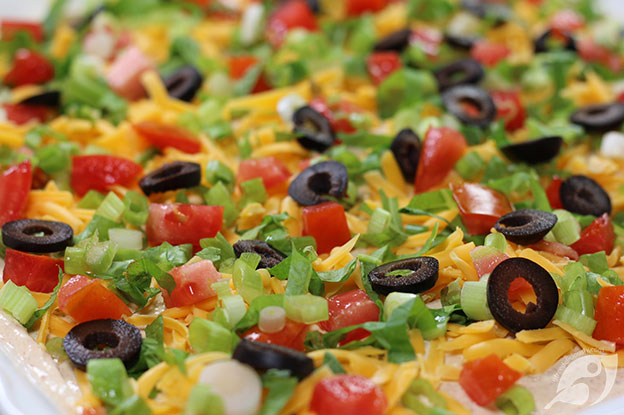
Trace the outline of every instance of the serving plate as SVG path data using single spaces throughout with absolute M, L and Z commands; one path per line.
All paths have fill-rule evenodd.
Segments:
M 0 346 L 0 415 L 64 415 L 40 390 L 35 380 L 38 375 L 45 376 L 45 374 L 36 374 L 27 371 L 24 367 L 16 365 L 8 354 Z M 574 395 L 570 394 L 568 398 L 564 397 L 559 401 L 564 402 L 553 405 L 546 413 L 543 409 L 539 413 L 555 414 L 568 413 L 577 413 L 581 415 L 621 415 L 624 411 L 624 369 L 620 369 L 614 378 L 612 383 L 604 376 L 598 380 L 598 385 L 591 384 L 588 380 L 584 384 L 582 375 L 577 377 L 577 382 L 568 383 L 568 390 L 580 386 L 574 390 L 582 394 L 584 389 L 591 387 L 593 392 L 599 391 L 602 387 L 610 389 L 609 396 L 618 396 L 591 406 L 581 411 L 575 411 L 573 403 L 564 404 L 574 400 Z M 51 0 L 0 0 L 0 19 L 16 19 L 37 21 L 42 20 L 45 16 Z M 624 0 L 596 0 L 600 9 L 612 17 L 624 23 Z M 553 382 L 554 398 L 566 377 L 568 368 L 574 365 L 574 359 L 564 364 L 560 363 L 551 369 L 553 373 L 552 378 Z M 92 1 L 88 0 L 69 0 L 69 9 L 74 12 L 79 11 Z M 0 276 L 4 262 L 0 259 Z M 560 384 L 555 388 L 556 383 Z

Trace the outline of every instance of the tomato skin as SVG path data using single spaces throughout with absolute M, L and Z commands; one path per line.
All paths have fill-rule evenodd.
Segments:
M 391 74 L 402 67 L 402 63 L 400 59 L 400 55 L 396 52 L 392 51 L 384 51 L 380 52 L 375 52 L 368 56 L 366 64 L 367 66 L 367 71 L 371 79 L 375 85 L 378 85 Z
M 440 30 L 426 27 L 419 27 L 412 31 L 410 38 L 410 44 L 417 44 L 429 58 L 436 60 L 439 53 L 440 46 L 443 40 L 443 36 Z
M 138 164 L 125 158 L 108 155 L 88 155 L 84 156 L 72 156 L 71 186 L 78 195 L 82 196 L 92 189 L 105 193 L 114 185 L 130 185 L 142 172 L 142 167 Z
M 576 41 L 577 50 L 580 58 L 588 62 L 597 62 L 609 68 L 612 72 L 617 73 L 622 69 L 622 63 L 620 57 L 604 46 L 600 45 L 592 39 L 585 37 L 586 38 L 581 38 Z
M 486 406 L 490 404 L 501 394 L 510 388 L 518 379 L 522 377 L 522 374 L 510 368 L 494 353 L 482 359 L 478 359 L 470 361 L 464 363 L 460 374 L 459 383 L 470 398 L 476 403 L 481 406 Z
M 275 47 L 281 45 L 290 29 L 299 28 L 306 29 L 310 31 L 314 31 L 318 29 L 318 24 L 315 16 L 308 4 L 305 0 L 291 0 L 281 4 L 271 15 L 268 20 L 266 31 L 269 42 Z
M 45 122 L 50 111 L 47 107 L 35 105 L 17 104 L 8 104 L 6 103 L 1 105 L 6 114 L 7 119 L 15 124 L 22 125 L 32 121 Z
M 41 255 L 35 255 L 11 249 L 6 249 L 5 264 L 3 274 L 3 281 L 6 282 L 9 280 L 13 281 L 16 285 L 25 286 L 31 291 L 47 293 L 51 293 L 58 283 L 59 266 L 62 271 L 64 266 L 64 260 Z
M 555 242 L 542 240 L 534 244 L 529 245 L 529 247 L 535 250 L 539 250 L 548 252 L 554 255 L 557 255 L 562 257 L 566 257 L 573 261 L 577 261 L 580 255 L 572 248 L 559 242 Z
M 557 12 L 551 17 L 550 22 L 550 26 L 554 33 L 561 35 L 574 32 L 584 26 L 585 20 L 583 16 L 572 10 L 568 9 L 564 9 Z
M 369 379 L 360 375 L 354 375 L 342 374 L 320 380 L 315 386 L 310 406 L 310 409 L 318 415 L 345 415 L 349 414 L 366 415 L 384 415 L 387 405 L 387 400 L 385 395 L 381 389 Z
M 454 129 L 447 127 L 440 128 L 431 128 L 427 131 L 421 153 L 414 185 L 415 193 L 422 193 L 441 183 L 448 174 L 453 168 L 455 164 L 463 155 L 468 146 L 463 135 Z
M 291 174 L 288 169 L 282 161 L 272 156 L 260 159 L 247 159 L 242 161 L 239 166 L 239 170 L 237 174 L 237 183 L 241 183 L 256 178 L 261 178 L 268 194 L 274 194 L 287 191 L 287 182 Z
M 497 109 L 497 119 L 503 119 L 505 122 L 505 129 L 508 131 L 514 131 L 523 127 L 526 119 L 526 113 L 518 92 L 516 91 L 493 91 L 490 93 Z
M 614 228 L 608 215 L 606 213 L 597 218 L 581 232 L 581 238 L 571 246 L 579 255 L 595 253 L 596 252 L 603 251 L 608 255 L 612 250 L 615 238 Z
M 32 169 L 30 160 L 27 160 L 5 170 L 0 177 L 0 227 L 9 221 L 20 219 L 26 206 L 32 182 Z
M 318 324 L 324 331 L 331 331 L 346 327 L 371 321 L 378 321 L 379 317 L 380 311 L 375 302 L 370 299 L 364 290 L 357 289 L 334 296 L 328 300 L 329 314 L 329 319 Z M 339 344 L 342 345 L 352 341 L 361 340 L 369 336 L 371 333 L 363 329 L 357 329 L 348 333 L 344 340 Z
M 196 205 L 179 203 L 169 204 L 154 204 L 150 204 L 149 214 L 146 225 L 147 238 L 151 246 L 158 246 L 164 242 L 168 242 L 173 245 L 178 245 L 188 243 L 192 244 L 195 251 L 200 250 L 199 239 L 214 237 L 221 228 L 223 220 L 223 206 Z
M 131 310 L 127 307 L 125 303 L 103 284 L 103 280 L 80 275 L 76 275 L 66 282 L 59 291 L 58 298 L 59 308 L 66 314 L 70 316 L 79 323 L 93 320 L 104 319 L 119 319 L 124 315 L 128 316 L 132 314 Z
M 470 251 L 470 255 L 478 275 L 480 278 L 487 274 L 491 273 L 496 266 L 501 262 L 509 258 L 509 257 L 504 253 L 493 247 L 477 246 Z
M 176 286 L 170 295 L 165 289 L 161 288 L 164 301 L 167 307 L 181 307 L 195 304 L 216 296 L 216 292 L 211 288 L 211 284 L 220 280 L 220 275 L 210 260 L 205 260 L 194 263 L 181 265 L 175 268 L 170 271 L 170 275 L 175 279 Z
M 596 304 L 594 317 L 597 322 L 593 335 L 595 339 L 611 341 L 624 346 L 624 286 L 610 286 L 608 287 L 602 287 L 599 292 Z
M 461 185 L 451 184 L 453 198 L 458 205 L 461 218 L 467 230 L 473 235 L 488 233 L 500 217 L 512 211 L 512 207 L 504 194 L 480 184 L 467 182 Z
M 11 86 L 16 87 L 31 84 L 39 84 L 44 83 L 50 80 L 54 77 L 54 68 L 50 62 L 42 55 L 36 52 L 26 49 L 19 49 L 15 54 L 12 69 L 4 76 L 4 83 Z
M 201 143 L 193 133 L 181 127 L 157 122 L 145 121 L 133 125 L 134 130 L 148 141 L 154 146 L 162 150 L 168 147 L 175 148 L 183 152 L 191 154 L 195 154 L 201 151 Z
M 546 194 L 549 202 L 552 209 L 564 209 L 560 198 L 560 188 L 563 181 L 560 177 L 554 176 L 546 190 Z
M 236 80 L 240 79 L 254 66 L 260 61 L 254 55 L 240 55 L 231 57 L 229 61 L 229 71 L 230 77 Z M 252 94 L 263 92 L 271 89 L 271 86 L 267 82 L 263 73 L 261 73 L 251 91 Z
M 327 202 L 316 205 L 304 207 L 302 212 L 303 226 L 303 235 L 309 235 L 315 238 L 317 245 L 317 252 L 320 254 L 329 253 L 333 247 L 342 245 L 351 239 L 351 234 L 349 230 L 343 206 L 335 202 Z
M 13 20 L 3 20 L 0 24 L 1 37 L 3 41 L 10 41 L 14 39 L 17 33 L 24 31 L 29 33 L 36 42 L 41 42 L 44 37 L 42 24 L 23 21 Z
M 266 333 L 261 331 L 257 325 L 249 329 L 243 333 L 242 338 L 254 341 L 279 345 L 300 351 L 304 351 L 304 341 L 309 328 L 306 324 L 287 319 L 285 326 L 281 331 L 274 333 Z
M 354 112 L 360 112 L 360 108 L 357 107 L 346 101 L 342 100 L 335 106 L 330 107 L 324 98 L 320 97 L 311 100 L 308 105 L 327 118 L 335 132 L 355 133 L 356 129 L 351 123 L 347 115 Z
M 471 57 L 487 67 L 492 67 L 505 58 L 510 54 L 510 50 L 506 45 L 484 41 L 477 41 L 472 47 L 470 53 Z
M 388 4 L 388 0 L 346 0 L 345 4 L 346 10 L 347 15 L 352 16 L 358 16 L 367 12 L 377 12 L 385 8 Z

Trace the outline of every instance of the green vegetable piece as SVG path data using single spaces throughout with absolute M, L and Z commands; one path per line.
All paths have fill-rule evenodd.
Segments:
M 212 351 L 219 351 L 229 353 L 232 351 L 234 344 L 233 334 L 228 330 L 216 322 L 199 318 L 194 318 L 189 327 L 189 339 L 191 346 L 196 353 L 202 353 Z
M 103 402 L 108 405 L 115 406 L 120 404 L 125 400 L 133 395 L 132 387 L 129 382 L 126 370 L 123 363 L 119 358 L 113 359 L 95 359 L 89 360 L 86 367 L 87 377 L 91 385 L 94 394 Z
M 413 380 L 408 390 L 402 395 L 402 402 L 404 406 L 414 411 L 420 415 L 429 415 L 434 408 L 439 408 L 446 409 L 446 400 L 438 393 L 436 391 L 428 380 L 422 378 Z
M 22 324 L 25 324 L 30 319 L 37 309 L 38 305 L 35 299 L 27 288 L 23 286 L 18 286 L 9 279 L 0 290 L 0 307 L 13 316 L 18 321 Z
M 184 413 L 184 415 L 225 415 L 225 408 L 222 400 L 220 396 L 214 393 L 209 385 L 198 383 L 192 389 L 188 399 Z
M 530 391 L 523 387 L 518 385 L 515 385 L 496 398 L 496 406 L 507 415 L 527 415 L 532 414 L 536 407 L 534 398 Z

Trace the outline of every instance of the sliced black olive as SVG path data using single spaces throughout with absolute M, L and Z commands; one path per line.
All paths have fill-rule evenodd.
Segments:
M 612 207 L 610 198 L 607 192 L 594 180 L 586 176 L 580 175 L 576 175 L 568 178 L 562 182 L 559 192 L 561 202 L 564 208 L 569 211 L 577 214 L 599 216 L 605 213 L 611 214 Z
M 59 91 L 55 91 L 46 91 L 39 94 L 33 95 L 21 101 L 21 104 L 32 105 L 38 105 L 47 107 L 52 108 L 57 108 L 60 106 L 60 102 L 61 96 Z
M 534 41 L 534 49 L 536 53 L 541 53 L 550 51 L 549 42 L 550 39 L 553 34 L 552 30 L 548 30 L 545 32 Z M 572 51 L 576 51 L 576 43 L 573 37 L 569 34 L 563 32 L 564 42 L 564 49 Z
M 26 252 L 45 253 L 57 252 L 63 250 L 68 246 L 72 244 L 73 238 L 73 230 L 68 224 L 60 222 L 54 221 L 31 219 L 22 219 L 5 223 L 2 227 L 2 240 L 5 246 L 17 250 Z
M 624 106 L 620 103 L 608 103 L 610 104 L 592 105 L 581 108 L 576 111 L 571 115 L 570 120 L 573 123 L 582 126 L 587 132 L 606 132 L 619 129 L 624 121 Z
M 374 49 L 376 51 L 395 51 L 400 52 L 407 48 L 409 44 L 410 37 L 412 33 L 411 29 L 405 28 L 392 33 L 379 41 L 375 44 Z
M 203 81 L 203 77 L 197 69 L 192 66 L 184 66 L 164 79 L 164 84 L 170 96 L 177 99 L 188 102 L 192 101 L 200 87 Z
M 511 13 L 510 9 L 506 5 L 482 0 L 462 0 L 461 3 L 465 10 L 481 18 L 489 17 L 494 19 L 498 24 L 509 20 Z
M 298 142 L 306 149 L 322 152 L 328 149 L 335 142 L 335 134 L 327 118 L 309 106 L 303 106 L 295 111 L 293 115 L 294 131 L 296 133 Z
M 479 39 L 473 36 L 464 36 L 452 34 L 447 32 L 444 36 L 445 41 L 451 46 L 458 49 L 470 50 L 475 43 Z
M 509 240 L 515 243 L 526 245 L 532 244 L 542 240 L 545 235 L 554 227 L 557 221 L 557 216 L 552 213 L 534 209 L 522 209 L 507 214 L 500 217 L 495 224 L 495 229 L 502 234 Z
M 465 84 L 476 84 L 484 77 L 484 70 L 480 63 L 473 59 L 462 59 L 438 69 L 434 73 L 440 90 L 443 91 L 452 87 Z
M 93 359 L 114 358 L 119 358 L 126 367 L 131 367 L 138 359 L 142 343 L 141 333 L 138 328 L 122 320 L 104 319 L 81 323 L 70 330 L 64 339 L 63 346 L 69 358 L 77 368 L 84 370 L 89 360 Z
M 264 371 L 272 369 L 286 370 L 290 370 L 291 374 L 301 379 L 305 378 L 314 371 L 314 362 L 305 354 L 296 350 L 278 345 L 252 341 L 243 338 L 237 345 L 232 355 L 232 358 L 248 365 L 259 371 Z
M 198 163 L 177 161 L 166 164 L 159 168 L 151 172 L 140 180 L 139 185 L 142 190 L 146 195 L 173 190 L 193 187 L 199 185 L 201 178 L 201 167 Z
M 498 264 L 489 277 L 487 284 L 487 298 L 490 311 L 497 322 L 507 329 L 514 333 L 523 330 L 541 329 L 547 326 L 554 316 L 558 305 L 559 297 L 557 286 L 548 272 L 538 264 L 525 258 L 516 257 L 507 259 Z M 524 278 L 532 287 L 537 297 L 537 304 L 529 303 L 524 313 L 515 310 L 510 302 L 508 294 L 511 283 L 519 277 Z
M 335 161 L 324 161 L 312 165 L 301 172 L 290 184 L 288 190 L 289 195 L 297 202 L 304 206 L 310 206 L 325 202 L 330 200 L 327 195 L 340 200 L 345 194 L 348 183 L 348 175 L 346 167 L 342 163 Z
M 551 137 L 546 137 L 514 144 L 512 144 L 502 147 L 501 150 L 510 160 L 518 162 L 524 162 L 528 164 L 536 164 L 548 162 L 554 158 L 559 153 L 563 141 L 561 136 L 553 136 Z
M 383 295 L 387 295 L 392 292 L 422 293 L 430 289 L 434 286 L 438 279 L 439 263 L 436 258 L 423 256 L 394 261 L 379 266 L 370 271 L 368 275 L 369 280 L 374 291 Z M 398 270 L 411 270 L 412 272 L 405 275 L 387 275 Z
M 315 14 L 319 14 L 321 12 L 321 8 L 319 0 L 306 0 L 307 3 L 309 7 Z
M 494 119 L 496 115 L 496 107 L 489 93 L 479 87 L 472 85 L 459 85 L 445 91 L 442 95 L 442 101 L 448 112 L 455 116 L 463 123 L 480 127 L 487 127 Z M 471 106 L 479 113 L 474 115 L 466 110 L 466 106 Z
M 275 266 L 285 259 L 285 255 L 272 247 L 266 242 L 258 240 L 238 240 L 233 246 L 234 252 L 237 258 L 244 252 L 254 253 L 260 255 L 261 258 L 257 268 L 270 268 Z
M 410 127 L 402 130 L 396 135 L 391 144 L 391 150 L 401 170 L 403 176 L 408 183 L 413 183 L 415 178 L 417 168 L 421 149 L 421 142 L 419 137 Z

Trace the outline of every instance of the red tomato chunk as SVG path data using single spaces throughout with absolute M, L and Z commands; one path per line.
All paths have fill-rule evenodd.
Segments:
M 70 316 L 80 323 L 82 322 L 101 319 L 120 319 L 123 315 L 130 316 L 132 312 L 121 299 L 105 286 L 103 280 L 80 275 L 76 275 L 66 282 L 59 291 L 58 300 L 59 308 L 66 314 Z
M 211 284 L 220 280 L 220 275 L 210 260 L 204 260 L 196 263 L 187 264 L 177 267 L 170 271 L 170 275 L 174 278 L 176 285 L 170 295 L 166 290 L 161 288 L 163 298 L 167 307 L 181 307 L 195 304 L 216 296 L 216 292 L 211 288 Z
M 26 286 L 29 290 L 37 292 L 50 293 L 58 283 L 58 279 L 59 269 L 63 271 L 64 265 L 64 260 L 41 255 L 35 255 L 7 248 L 5 258 L 5 264 L 3 274 L 3 281 L 6 282 L 10 280 L 20 286 Z
M 587 254 L 603 251 L 607 254 L 611 253 L 615 239 L 614 228 L 608 215 L 606 213 L 597 218 L 588 226 L 582 230 L 580 239 L 570 246 L 580 255 Z
M 110 190 L 111 186 L 116 185 L 128 186 L 134 182 L 142 172 L 142 167 L 138 164 L 130 160 L 120 157 L 108 155 L 88 155 L 86 156 L 73 156 L 72 161 L 71 186 L 78 195 L 82 196 L 92 189 L 105 193 Z
M 475 235 L 488 233 L 500 217 L 512 211 L 511 205 L 504 194 L 480 184 L 474 183 L 465 183 L 461 185 L 452 185 L 453 197 L 458 206 L 462 221 L 470 234 Z
M 236 182 L 240 183 L 257 178 L 261 178 L 265 188 L 269 194 L 274 194 L 286 191 L 288 178 L 292 175 L 283 162 L 272 156 L 259 159 L 250 159 L 244 160 L 240 163 Z
M 593 337 L 600 340 L 605 340 L 614 342 L 620 345 L 624 345 L 624 286 L 612 286 L 608 287 L 602 287 L 599 292 L 595 310 L 595 315 L 594 317 L 597 322 L 595 329 L 593 333 Z
M 273 333 L 266 333 L 260 330 L 257 325 L 249 329 L 243 333 L 242 337 L 249 340 L 278 345 L 301 351 L 304 351 L 304 342 L 309 326 L 303 323 L 296 322 L 289 319 L 287 319 L 284 327 L 281 331 Z
M 26 49 L 19 49 L 15 54 L 12 68 L 5 76 L 4 83 L 15 87 L 31 84 L 41 84 L 51 80 L 54 76 L 54 68 L 47 58 L 36 52 Z
M 486 406 L 490 404 L 500 395 L 514 385 L 516 381 L 522 377 L 521 373 L 509 368 L 496 354 L 492 354 L 482 359 L 478 359 L 470 361 L 464 363 L 460 375 L 459 382 L 466 393 L 475 403 L 482 406 Z
M 27 160 L 19 164 L 11 167 L 2 173 L 0 177 L 0 226 L 4 225 L 6 222 L 19 219 L 25 209 L 32 182 L 32 169 L 30 160 Z
M 147 121 L 132 125 L 135 131 L 147 140 L 152 145 L 162 150 L 168 147 L 175 148 L 186 153 L 193 154 L 197 153 L 201 151 L 201 144 L 195 135 L 183 128 L 168 124 Z
M 382 390 L 368 378 L 358 375 L 349 375 L 345 374 L 323 379 L 318 382 L 315 386 L 310 406 L 310 409 L 318 415 L 345 415 L 349 414 L 366 415 L 384 415 L 387 405 L 387 400 Z
M 342 245 L 350 240 L 351 236 L 348 226 L 343 206 L 335 202 L 327 202 L 313 206 L 308 206 L 303 208 L 303 235 L 309 235 L 315 238 L 317 245 L 317 252 L 320 254 L 329 253 L 333 247 Z
M 334 296 L 328 300 L 329 312 L 329 320 L 319 323 L 322 329 L 326 331 L 331 331 L 350 326 L 372 321 L 378 321 L 379 317 L 380 311 L 376 304 L 369 298 L 365 291 L 357 289 Z M 367 337 L 371 334 L 365 330 L 360 328 L 348 333 L 346 337 L 341 343 L 341 345 L 352 341 L 361 340 Z
M 440 128 L 431 128 L 427 131 L 421 153 L 414 185 L 416 193 L 422 193 L 440 184 L 451 171 L 456 163 L 463 155 L 467 147 L 466 141 L 463 135 L 454 129 L 446 127 Z

